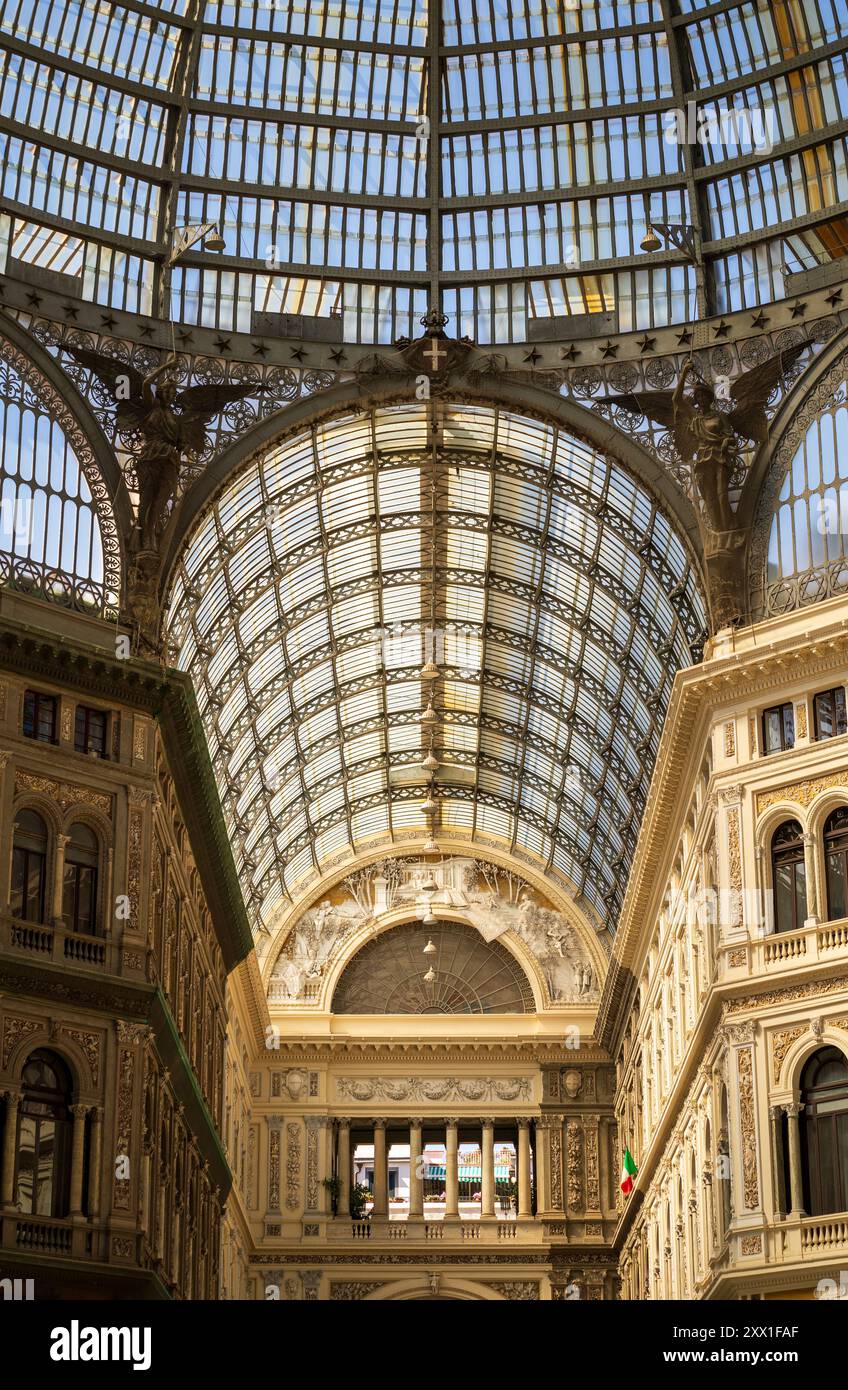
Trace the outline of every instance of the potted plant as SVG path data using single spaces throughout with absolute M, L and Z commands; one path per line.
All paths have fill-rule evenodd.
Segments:
M 341 1179 L 337 1176 L 322 1179 L 322 1184 L 330 1196 L 331 1204 L 331 1208 L 333 1216 L 338 1215 L 338 1199 L 341 1188 Z
M 354 1184 L 351 1188 L 350 1194 L 349 1211 L 351 1217 L 355 1222 L 370 1219 L 370 1212 L 366 1212 L 366 1203 L 371 1198 L 370 1188 L 361 1184 Z

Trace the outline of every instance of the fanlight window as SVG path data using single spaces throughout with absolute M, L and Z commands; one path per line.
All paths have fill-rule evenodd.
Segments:
M 536 1011 L 530 986 L 520 966 L 504 947 L 495 941 L 487 943 L 475 929 L 455 923 L 439 922 L 429 928 L 417 922 L 392 929 L 363 947 L 348 964 L 336 988 L 332 1006 L 333 1013 L 384 1014 L 528 1013 Z
M 78 457 L 62 429 L 29 382 L 25 382 L 11 366 L 0 358 L 0 582 L 70 606 L 98 612 L 115 607 L 117 579 L 114 555 L 105 564 L 103 540 L 92 492 Z

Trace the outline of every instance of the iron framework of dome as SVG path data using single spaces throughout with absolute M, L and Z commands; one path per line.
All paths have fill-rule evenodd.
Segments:
M 429 927 L 414 922 L 392 928 L 364 946 L 345 967 L 333 996 L 332 1013 L 380 1014 L 533 1013 L 535 1006 L 529 982 L 512 954 L 499 941 L 486 942 L 473 927 L 438 921 Z
M 295 433 L 231 478 L 194 529 L 175 573 L 166 622 L 175 662 L 193 678 L 243 889 L 256 927 L 267 926 L 278 903 L 354 850 L 428 836 L 482 837 L 504 849 L 526 851 L 583 896 L 601 922 L 615 921 L 676 669 L 698 659 L 705 621 L 703 601 L 685 549 L 654 499 L 619 466 L 555 426 L 504 411 L 434 401 L 359 411 Z
M 758 306 L 784 296 L 783 275 L 843 256 L 848 245 L 844 112 L 848 97 L 843 0 L 705 5 L 693 0 L 536 0 L 371 0 L 330 5 L 316 0 L 171 0 L 157 5 L 90 0 L 8 0 L 0 17 L 0 105 L 6 129 L 0 234 L 9 273 L 61 276 L 69 294 L 110 307 L 231 333 L 286 335 L 299 315 L 326 344 L 385 342 L 412 335 L 426 308 L 439 308 L 478 344 L 557 340 L 574 316 L 591 315 L 603 333 L 641 329 Z M 669 114 L 691 100 L 725 109 L 771 111 L 767 139 L 742 124 L 737 144 L 715 147 L 669 139 Z M 222 255 L 195 244 L 169 266 L 182 228 L 218 223 L 225 243 Z M 643 254 L 641 241 L 651 224 L 679 229 L 655 253 Z

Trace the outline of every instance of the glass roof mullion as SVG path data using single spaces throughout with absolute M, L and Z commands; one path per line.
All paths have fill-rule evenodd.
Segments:
M 384 640 L 387 630 L 385 621 L 384 602 L 385 583 L 382 565 L 382 548 L 383 526 L 380 504 L 380 456 L 376 428 L 376 414 L 372 411 L 370 435 L 371 439 L 373 504 L 374 512 L 374 538 L 379 634 Z M 389 738 L 389 718 L 387 694 L 387 682 L 384 665 L 384 678 L 381 682 L 382 733 L 385 787 L 389 837 L 391 841 L 395 839 L 393 817 L 391 769 Z M 383 640 L 380 645 L 381 659 L 384 652 Z
M 548 475 L 545 490 L 545 515 L 539 532 L 538 547 L 540 558 L 533 602 L 533 620 L 532 633 L 527 633 L 530 652 L 529 668 L 526 673 L 526 685 L 528 692 L 533 690 L 537 656 L 537 643 L 540 623 L 543 611 L 541 600 L 544 587 L 545 562 L 553 507 L 553 478 L 557 457 L 558 431 L 552 428 L 550 440 L 550 454 L 548 462 Z M 521 808 L 521 787 L 526 764 L 531 706 L 530 699 L 526 699 L 522 733 L 520 761 L 515 780 L 517 805 L 514 817 L 510 849 L 515 851 L 518 829 L 518 818 Z

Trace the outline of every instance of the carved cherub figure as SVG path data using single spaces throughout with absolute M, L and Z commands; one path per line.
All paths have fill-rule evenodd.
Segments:
M 130 363 L 89 349 L 70 346 L 66 349 L 77 362 L 95 373 L 116 401 L 118 425 L 125 431 L 140 436 L 141 444 L 134 457 L 139 489 L 137 533 L 132 539 L 131 550 L 155 551 L 166 522 L 168 505 L 178 492 L 180 463 L 184 457 L 203 452 L 207 445 L 207 423 L 227 405 L 265 389 L 258 383 L 239 384 L 221 383 L 189 387 L 180 391 L 170 378 L 176 365 L 174 358 L 166 361 L 144 375 Z
M 731 532 L 735 524 L 729 496 L 734 469 L 744 440 L 760 444 L 768 438 L 768 419 L 765 408 L 773 391 L 783 376 L 810 345 L 806 341 L 778 353 L 729 383 L 729 399 L 734 402 L 732 409 L 724 411 L 718 406 L 715 388 L 699 380 L 691 394 L 685 394 L 686 381 L 696 370 L 691 358 L 684 366 L 675 391 L 652 391 L 607 398 L 607 402 L 647 417 L 671 430 L 678 453 L 683 460 L 692 465 L 695 485 L 703 506 L 705 523 L 713 533 Z

